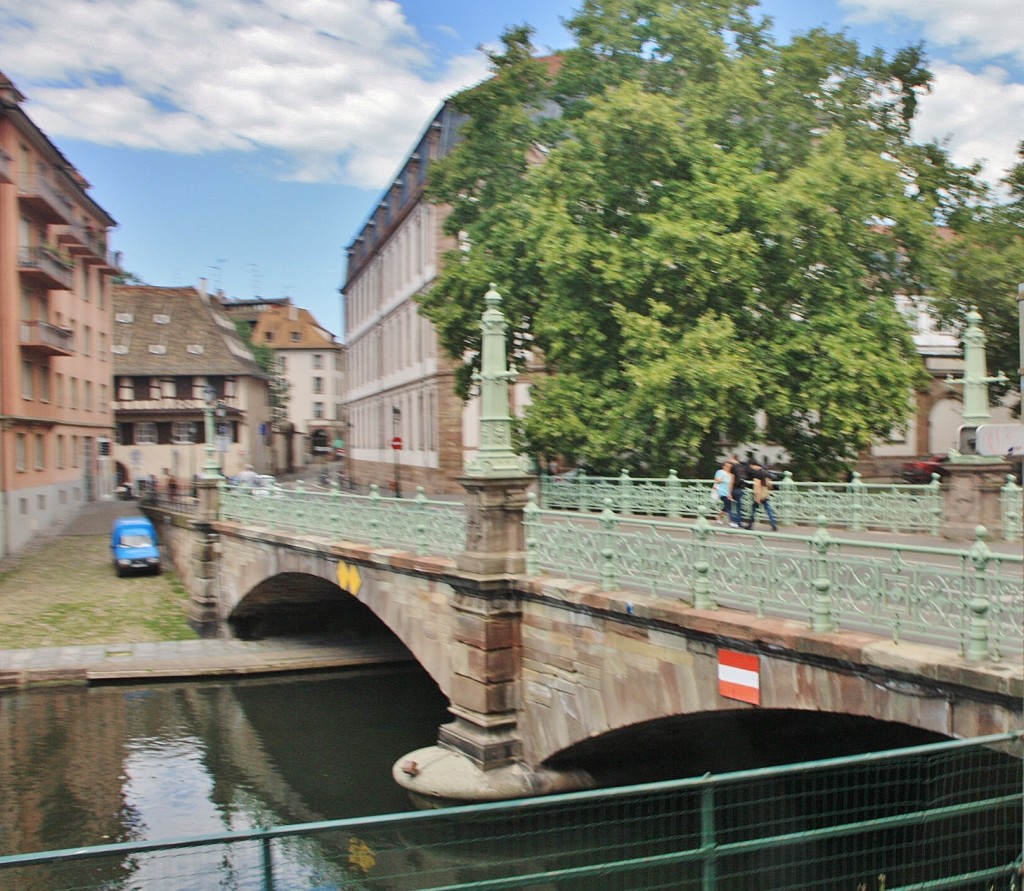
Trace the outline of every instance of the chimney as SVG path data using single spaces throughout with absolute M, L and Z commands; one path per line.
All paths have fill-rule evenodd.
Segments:
M 198 292 L 201 298 L 206 300 L 208 295 L 207 287 L 208 283 L 207 279 L 204 277 L 200 277 L 198 285 Z

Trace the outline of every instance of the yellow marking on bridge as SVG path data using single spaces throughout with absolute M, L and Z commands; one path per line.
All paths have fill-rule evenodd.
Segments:
M 339 561 L 337 568 L 337 577 L 338 583 L 341 588 L 354 596 L 358 595 L 362 582 L 358 566 Z

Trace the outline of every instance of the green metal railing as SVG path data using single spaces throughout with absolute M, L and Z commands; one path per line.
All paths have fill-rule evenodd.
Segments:
M 0 887 L 36 891 L 100 889 L 107 891 L 176 891 L 217 888 L 227 891 L 304 891 L 448 889 L 585 889 L 589 891 L 687 891 L 800 891 L 833 889 L 989 891 L 1020 888 L 1022 747 L 1020 732 L 715 776 L 432 811 L 213 834 L 163 841 L 133 842 L 0 857 Z
M 403 549 L 421 555 L 453 556 L 465 548 L 465 510 L 461 504 L 428 500 L 420 487 L 414 499 L 382 497 L 376 484 L 367 496 L 345 493 L 332 484 L 331 492 L 310 492 L 299 483 L 294 490 L 237 486 L 225 487 L 220 496 L 219 518 L 254 526 L 327 537 L 334 541 L 348 540 L 383 547 Z
M 894 641 L 917 641 L 953 648 L 972 661 L 999 660 L 1007 653 L 1019 654 L 1024 636 L 1023 557 L 995 553 L 987 546 L 982 526 L 971 548 L 955 549 L 845 540 L 832 537 L 822 522 L 813 537 L 718 528 L 701 516 L 693 523 L 621 517 L 607 507 L 599 516 L 581 520 L 578 513 L 541 510 L 531 495 L 525 510 L 527 574 L 534 576 L 544 573 L 597 582 L 603 590 L 636 589 L 655 595 L 677 597 L 705 610 L 723 606 L 807 622 L 814 631 L 857 630 L 871 633 L 888 632 Z
M 944 500 L 939 477 L 934 474 L 930 483 L 925 485 L 864 483 L 857 472 L 849 483 L 810 482 L 795 481 L 788 470 L 775 486 L 771 501 L 781 526 L 818 525 L 822 516 L 829 528 L 845 528 L 852 531 L 871 530 L 938 535 L 943 525 Z M 572 476 L 542 476 L 540 482 L 540 503 L 545 509 L 596 512 L 609 507 L 614 513 L 674 517 L 696 517 L 707 509 L 712 482 L 708 479 L 679 479 L 673 470 L 667 478 L 633 478 L 624 470 L 619 477 L 592 477 L 580 472 Z M 1009 476 L 1001 494 L 1003 538 L 1008 541 L 1021 541 L 1022 488 Z M 745 511 L 749 518 L 751 499 L 748 493 L 745 499 Z

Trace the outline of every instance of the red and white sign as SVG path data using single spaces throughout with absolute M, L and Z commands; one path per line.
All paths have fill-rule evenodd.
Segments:
M 396 436 L 391 439 L 390 444 L 391 448 L 398 450 L 402 449 L 402 441 L 401 437 Z
M 759 658 L 757 655 L 718 649 L 718 684 L 719 694 L 723 697 L 737 700 L 760 706 Z

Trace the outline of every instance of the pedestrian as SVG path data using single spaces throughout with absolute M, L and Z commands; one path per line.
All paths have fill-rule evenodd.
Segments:
M 731 472 L 733 477 L 732 492 L 732 510 L 730 520 L 730 527 L 737 528 L 743 524 L 744 496 L 750 487 L 749 476 L 749 466 L 739 461 L 738 456 L 734 455 L 732 459 L 732 465 Z
M 756 461 L 752 461 L 750 465 L 750 473 L 749 477 L 753 487 L 753 502 L 750 517 L 745 528 L 752 529 L 758 509 L 762 507 L 773 531 L 778 531 L 778 526 L 776 517 L 770 502 L 772 483 L 769 473 Z
M 716 521 L 719 525 L 723 525 L 727 517 L 732 518 L 733 484 L 733 476 L 732 471 L 733 463 L 731 459 L 726 459 L 716 472 L 714 478 L 713 493 L 717 498 L 718 513 Z

